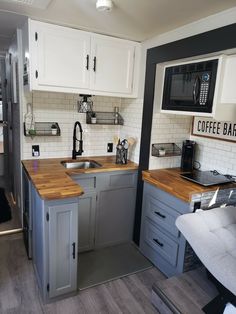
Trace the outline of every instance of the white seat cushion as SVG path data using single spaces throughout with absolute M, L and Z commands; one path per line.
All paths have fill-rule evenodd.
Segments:
M 195 213 L 186 214 L 178 217 L 176 221 L 176 225 L 189 243 L 199 258 L 205 266 L 218 281 L 220 282 L 236 296 L 236 207 L 230 205 L 229 207 L 217 208 L 205 211 L 200 210 Z

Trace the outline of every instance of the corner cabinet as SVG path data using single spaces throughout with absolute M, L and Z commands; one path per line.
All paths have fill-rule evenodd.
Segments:
M 132 241 L 135 212 L 136 189 L 137 181 L 137 172 L 128 171 L 121 173 L 110 173 L 102 176 L 98 176 L 97 180 L 98 194 L 97 204 L 96 223 L 95 248 L 99 249 L 104 247 Z
M 137 97 L 140 56 L 140 43 L 82 31 L 75 29 L 50 24 L 32 20 L 29 19 L 23 29 L 23 40 L 24 84 L 29 86 L 29 90 L 34 90 L 89 94 L 122 97 Z
M 84 190 L 84 194 L 79 199 L 79 221 L 78 244 L 79 252 L 106 247 L 132 241 L 135 212 L 136 189 L 137 183 L 137 170 L 132 170 L 128 171 L 116 171 L 103 173 L 89 174 L 73 175 L 72 178 L 75 182 L 82 186 Z
M 33 201 L 32 211 L 33 219 L 33 227 L 32 240 L 33 254 L 32 258 L 35 271 L 40 290 L 44 301 L 52 300 L 56 297 L 73 293 L 77 291 L 77 267 L 78 259 L 77 255 L 78 223 L 78 198 L 62 200 L 45 201 L 41 199 L 36 190 L 32 187 Z
M 31 201 L 30 206 L 32 218 L 32 260 L 40 291 L 44 302 L 50 302 L 58 299 L 62 296 L 69 296 L 77 292 L 77 270 L 79 266 L 78 259 L 78 252 L 82 252 L 108 246 L 132 241 L 133 228 L 134 222 L 137 175 L 137 170 L 128 170 L 123 171 L 115 171 L 100 173 L 91 173 L 75 175 L 71 176 L 73 180 L 83 187 L 84 194 L 78 197 L 50 200 L 43 200 L 38 193 L 33 184 L 29 184 L 31 191 Z M 30 178 L 25 174 L 24 179 L 26 183 L 30 183 Z

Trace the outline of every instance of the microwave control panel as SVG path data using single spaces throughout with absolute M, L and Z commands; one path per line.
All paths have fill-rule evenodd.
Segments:
M 201 77 L 200 92 L 199 101 L 200 105 L 205 105 L 207 101 L 207 98 L 209 89 L 210 77 L 209 73 L 205 72 L 207 73 L 203 73 Z

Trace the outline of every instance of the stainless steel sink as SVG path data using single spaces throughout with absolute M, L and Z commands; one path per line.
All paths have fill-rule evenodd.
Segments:
M 92 160 L 85 160 L 81 161 L 73 161 L 75 162 L 62 161 L 61 163 L 65 168 L 70 169 L 81 169 L 98 168 L 102 166 L 102 165 Z

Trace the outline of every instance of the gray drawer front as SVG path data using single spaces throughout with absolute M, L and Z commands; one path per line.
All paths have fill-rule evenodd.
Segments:
M 177 265 L 178 245 L 177 243 L 164 234 L 161 230 L 157 228 L 147 219 L 145 221 L 145 242 L 168 262 L 172 265 L 175 266 Z
M 146 208 L 146 215 L 154 222 L 166 230 L 170 233 L 175 237 L 179 237 L 180 233 L 175 225 L 175 221 L 179 214 L 170 207 L 160 201 L 156 199 L 150 195 L 149 194 L 147 198 L 146 196 L 146 203 L 147 201 Z
M 72 177 L 73 180 L 78 184 L 86 191 L 90 191 L 95 190 L 96 186 L 96 176 L 85 176 L 81 177 L 79 176 L 75 176 L 77 177 Z
M 192 211 L 190 207 L 190 203 L 187 203 L 168 193 L 149 184 L 145 182 L 144 181 L 145 189 L 145 193 L 148 193 L 155 196 L 155 198 L 160 200 L 168 206 L 172 208 L 173 208 L 173 210 L 177 211 L 182 214 L 187 213 Z
M 111 187 L 115 187 L 134 186 L 136 181 L 136 175 L 133 173 L 127 173 L 123 174 L 114 174 L 110 175 L 109 186 Z

